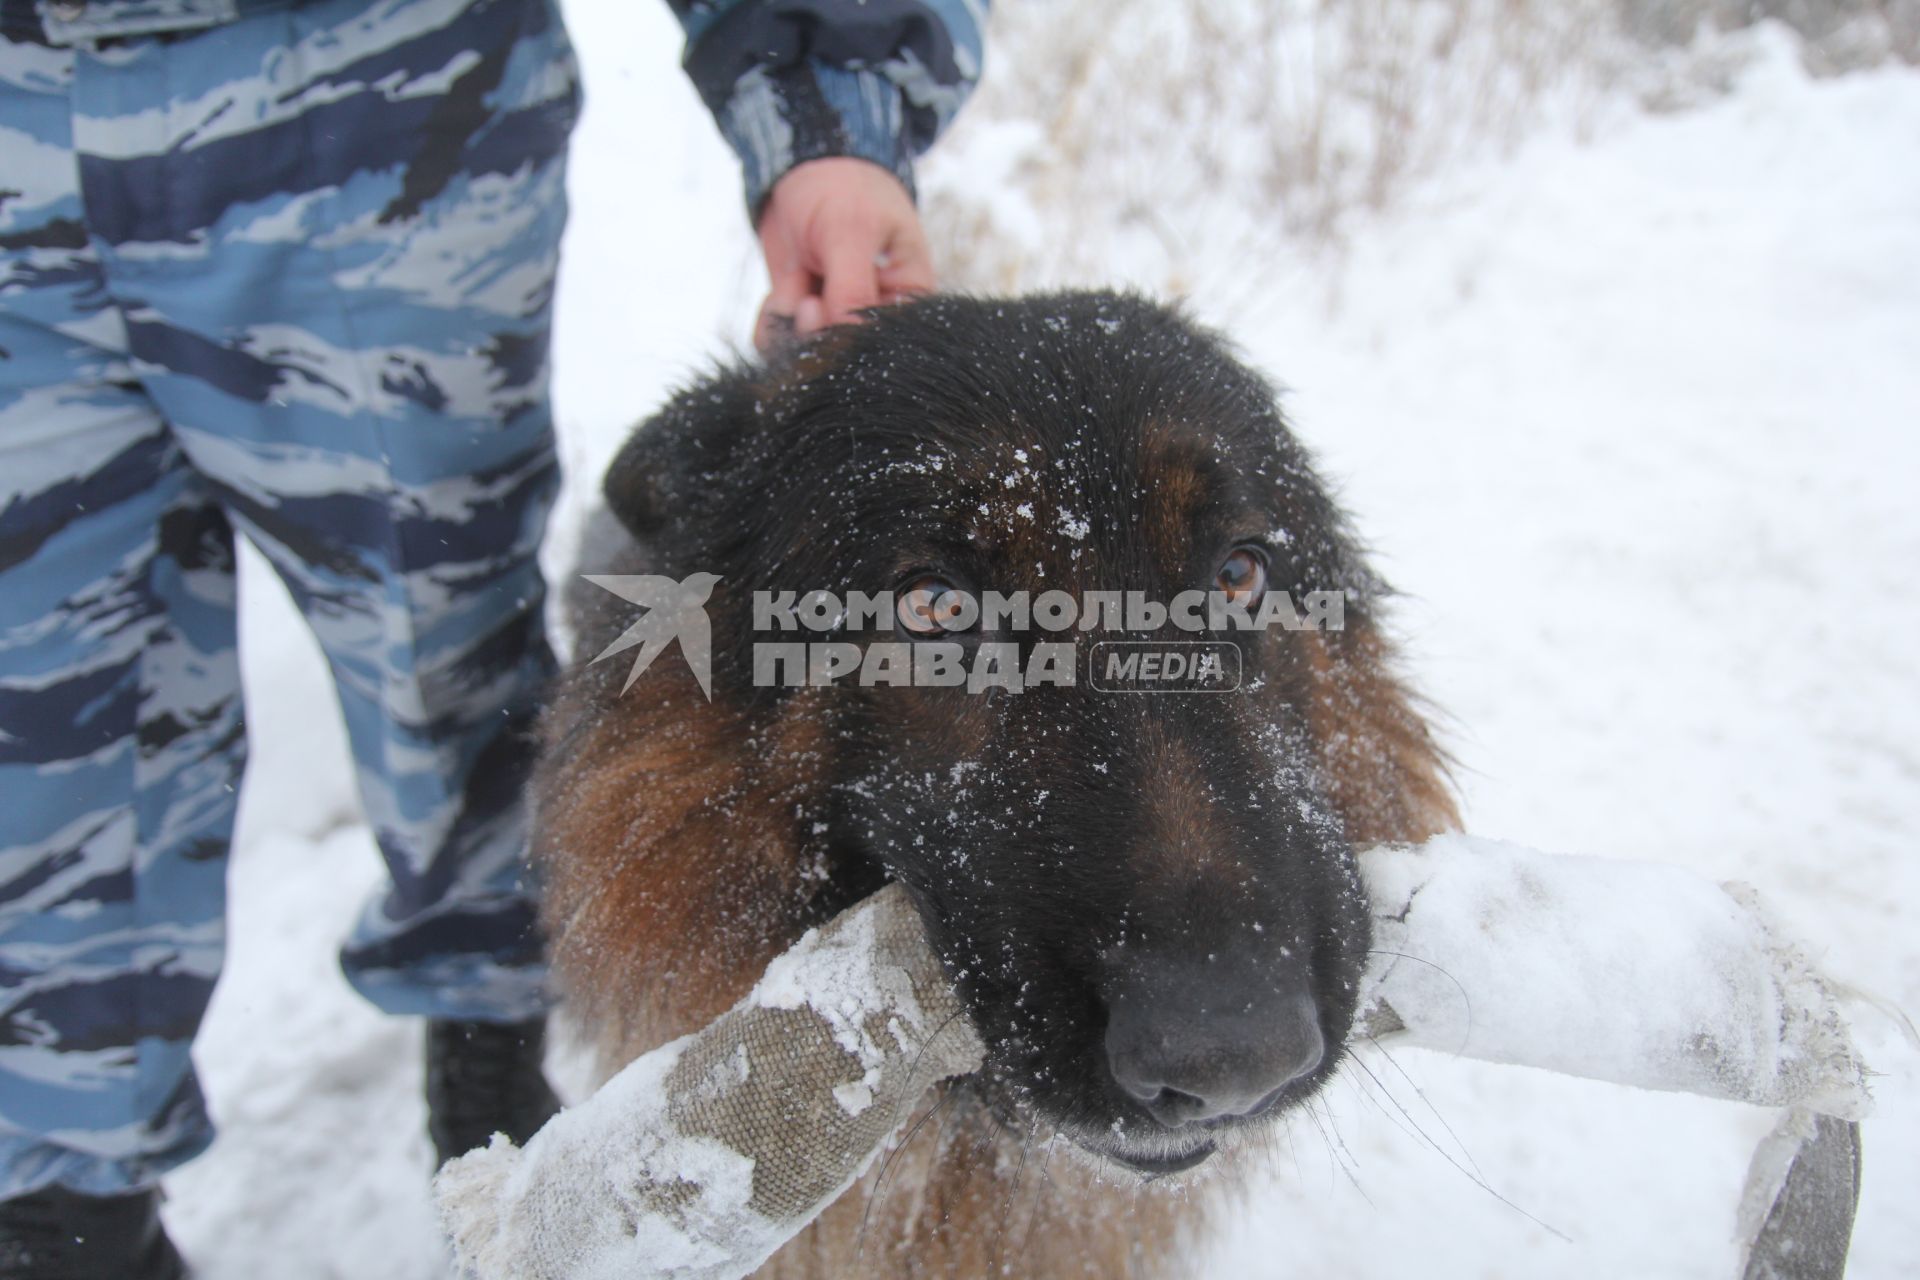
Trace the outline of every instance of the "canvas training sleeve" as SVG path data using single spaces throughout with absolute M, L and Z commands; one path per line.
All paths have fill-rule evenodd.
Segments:
M 687 36 L 683 65 L 742 163 L 749 214 L 756 220 L 769 190 L 784 173 L 802 162 L 829 156 L 853 156 L 880 164 L 913 190 L 912 165 L 953 119 L 980 76 L 987 0 L 668 0 Z

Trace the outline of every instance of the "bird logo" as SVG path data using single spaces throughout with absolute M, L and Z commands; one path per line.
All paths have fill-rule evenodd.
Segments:
M 720 576 L 699 571 L 680 581 L 660 575 L 582 575 L 590 582 L 647 611 L 592 660 L 596 662 L 636 646 L 640 647 L 621 692 L 625 693 L 668 645 L 678 637 L 683 655 L 704 694 L 711 701 L 711 636 L 709 620 L 704 608 Z

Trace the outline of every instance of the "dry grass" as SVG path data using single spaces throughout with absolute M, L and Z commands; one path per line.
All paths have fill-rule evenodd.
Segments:
M 1423 177 L 1467 155 L 1508 147 L 1544 123 L 1579 130 L 1609 92 L 1624 89 L 1655 109 L 1677 109 L 1724 89 L 1738 69 L 1742 46 L 1715 33 L 1794 9 L 1813 67 L 1900 53 L 1901 8 L 1920 13 L 1920 0 L 1009 0 L 994 10 L 987 81 L 926 172 L 928 223 L 950 285 L 990 291 L 1127 282 L 1165 294 L 1228 293 L 1276 251 L 1335 253 L 1355 218 L 1390 206 Z
M 1548 88 L 1566 90 L 1607 0 L 1109 0 L 1021 0 L 995 10 L 988 79 L 929 173 L 929 218 L 952 277 L 970 287 L 1001 289 L 1110 280 L 1113 261 L 1162 263 L 1161 279 L 1136 282 L 1180 292 L 1197 244 L 1243 251 L 1277 236 L 1323 244 L 1335 241 L 1355 211 L 1385 207 L 1409 183 L 1466 148 L 1524 133 Z

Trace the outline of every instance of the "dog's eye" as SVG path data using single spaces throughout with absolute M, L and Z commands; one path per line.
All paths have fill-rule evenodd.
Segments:
M 902 628 L 914 635 L 928 636 L 965 630 L 966 611 L 964 598 L 948 581 L 933 575 L 923 575 L 912 580 L 896 593 L 896 616 Z
M 1258 601 L 1267 589 L 1267 567 L 1263 558 L 1252 549 L 1240 548 L 1231 553 L 1221 566 L 1216 579 L 1216 588 L 1230 603 L 1250 605 Z

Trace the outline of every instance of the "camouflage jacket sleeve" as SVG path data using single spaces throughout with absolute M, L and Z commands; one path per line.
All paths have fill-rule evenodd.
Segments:
M 684 67 L 743 165 L 748 209 L 755 219 L 773 182 L 798 163 L 827 156 L 855 156 L 886 167 L 913 190 L 912 163 L 950 122 L 978 79 L 982 60 L 982 27 L 989 0 L 667 0 L 687 33 Z

